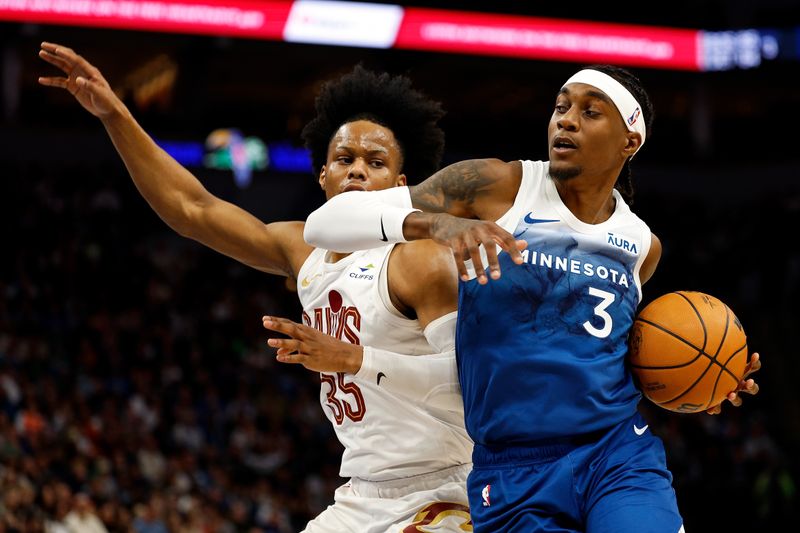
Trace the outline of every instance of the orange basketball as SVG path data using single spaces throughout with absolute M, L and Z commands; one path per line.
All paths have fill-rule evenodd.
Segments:
M 629 361 L 634 375 L 645 397 L 661 407 L 673 411 L 684 413 L 700 412 L 720 404 L 730 392 L 734 391 L 743 377 L 748 358 L 747 341 L 742 325 L 731 310 L 717 298 L 700 292 L 679 291 L 665 294 L 649 304 L 637 315 L 629 337 Z

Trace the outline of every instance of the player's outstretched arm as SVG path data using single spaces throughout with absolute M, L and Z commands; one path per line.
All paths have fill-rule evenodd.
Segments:
M 278 317 L 264 316 L 262 320 L 264 328 L 287 336 L 289 338 L 270 338 L 267 344 L 277 349 L 277 361 L 289 364 L 299 364 L 312 371 L 332 373 L 337 372 L 348 373 L 373 382 L 412 401 L 451 411 L 463 410 L 456 367 L 454 346 L 450 345 L 439 353 L 412 356 L 344 342 L 311 327 Z M 454 330 L 455 313 L 442 327 Z
M 758 394 L 759 390 L 759 386 L 754 379 L 747 377 L 762 368 L 759 353 L 753 353 L 745 369 L 744 377 L 740 382 L 736 390 L 727 395 L 725 400 L 729 401 L 733 406 L 738 407 L 742 404 L 742 399 L 741 394 L 742 392 L 752 395 Z M 706 411 L 708 414 L 715 415 L 721 413 L 722 403 Z
M 283 223 L 266 225 L 245 211 L 210 194 L 195 177 L 160 148 L 140 126 L 97 68 L 71 49 L 61 45 L 43 42 L 39 54 L 41 58 L 62 71 L 63 75 L 39 77 L 39 84 L 66 90 L 88 111 L 100 119 L 127 168 L 138 190 L 157 214 L 174 230 L 254 268 L 273 273 L 294 276 L 292 264 L 299 264 L 294 257 L 310 250 L 302 239 L 302 223 Z
M 373 192 L 350 192 L 336 196 L 308 217 L 305 230 L 305 241 L 315 246 L 343 252 L 378 247 L 386 244 L 423 239 L 432 239 L 449 247 L 456 259 L 457 270 L 462 279 L 468 279 L 465 259 L 472 259 L 480 283 L 486 283 L 485 267 L 487 263 L 493 280 L 500 277 L 497 247 L 509 253 L 513 261 L 519 264 L 523 261 L 519 251 L 525 248 L 525 241 L 516 241 L 512 235 L 492 221 L 500 217 L 513 203 L 521 176 L 521 164 L 517 161 L 508 163 L 498 160 L 469 160 L 451 165 L 441 170 L 417 186 Z M 487 257 L 482 257 L 481 246 Z

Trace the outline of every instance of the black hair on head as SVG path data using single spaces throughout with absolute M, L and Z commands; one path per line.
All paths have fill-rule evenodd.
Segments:
M 373 72 L 358 64 L 353 71 L 337 79 L 324 83 L 315 101 L 316 116 L 305 126 L 301 134 L 306 146 L 311 152 L 313 170 L 316 174 L 326 162 L 330 142 L 335 133 L 343 124 L 357 120 L 368 120 L 390 129 L 398 142 L 402 155 L 401 170 L 411 181 L 420 182 L 439 169 L 444 147 L 444 133 L 437 123 L 444 114 L 441 104 L 412 88 L 412 81 L 404 76 Z
M 635 98 L 642 108 L 642 114 L 644 115 L 647 137 L 649 140 L 652 135 L 652 127 L 654 119 L 654 108 L 649 96 L 639 79 L 634 74 L 627 70 L 619 67 L 608 65 L 592 65 L 584 68 L 600 71 L 612 77 L 626 88 Z M 634 191 L 630 167 L 631 163 L 631 157 L 625 163 L 615 186 L 629 205 L 633 203 Z

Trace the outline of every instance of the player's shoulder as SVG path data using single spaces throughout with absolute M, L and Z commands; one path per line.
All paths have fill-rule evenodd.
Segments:
M 300 269 L 314 249 L 313 247 L 305 242 L 303 234 L 304 232 L 305 222 L 301 221 L 281 221 L 265 224 L 265 228 L 271 242 L 276 243 L 283 251 L 288 261 L 290 269 L 290 273 L 292 277 L 297 277 Z
M 493 174 L 499 178 L 504 179 L 514 179 L 521 176 L 523 169 L 522 160 L 513 160 L 507 161 L 500 159 L 486 159 L 485 162 L 491 169 Z
M 457 168 L 465 175 L 475 175 L 492 180 L 501 180 L 511 178 L 522 173 L 522 165 L 521 161 L 517 160 L 506 161 L 502 159 L 494 158 L 481 158 L 461 161 L 452 165 L 447 168 Z
M 305 222 L 301 221 L 281 221 L 267 224 L 265 226 L 271 238 L 279 243 L 284 249 L 293 254 L 297 254 L 303 256 L 307 256 L 313 248 L 305 242 L 303 233 L 304 233 Z

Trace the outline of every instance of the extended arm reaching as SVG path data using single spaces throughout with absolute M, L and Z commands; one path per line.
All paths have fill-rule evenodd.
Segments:
M 496 160 L 472 160 L 453 164 L 441 170 L 419 185 L 374 192 L 349 192 L 332 199 L 312 213 L 307 220 L 304 235 L 306 242 L 314 246 L 344 252 L 378 247 L 386 244 L 430 238 L 451 248 L 456 261 L 458 272 L 462 279 L 468 279 L 464 259 L 472 259 L 480 283 L 486 282 L 480 248 L 484 247 L 491 276 L 496 279 L 500 275 L 497 246 L 509 253 L 516 264 L 523 262 L 519 251 L 525 247 L 525 241 L 516 241 L 511 234 L 493 222 L 508 209 L 513 201 L 508 192 L 517 189 L 497 185 L 519 178 L 519 162 L 506 163 Z
M 268 272 L 294 276 L 292 254 L 311 249 L 302 241 L 302 223 L 282 223 L 266 225 L 239 207 L 215 197 L 204 188 L 197 178 L 160 148 L 135 120 L 125 105 L 115 94 L 99 70 L 68 47 L 50 43 L 42 43 L 39 57 L 63 71 L 66 77 L 39 77 L 41 85 L 66 89 L 88 111 L 100 119 L 127 168 L 136 187 L 155 212 L 175 231 L 255 268 Z

